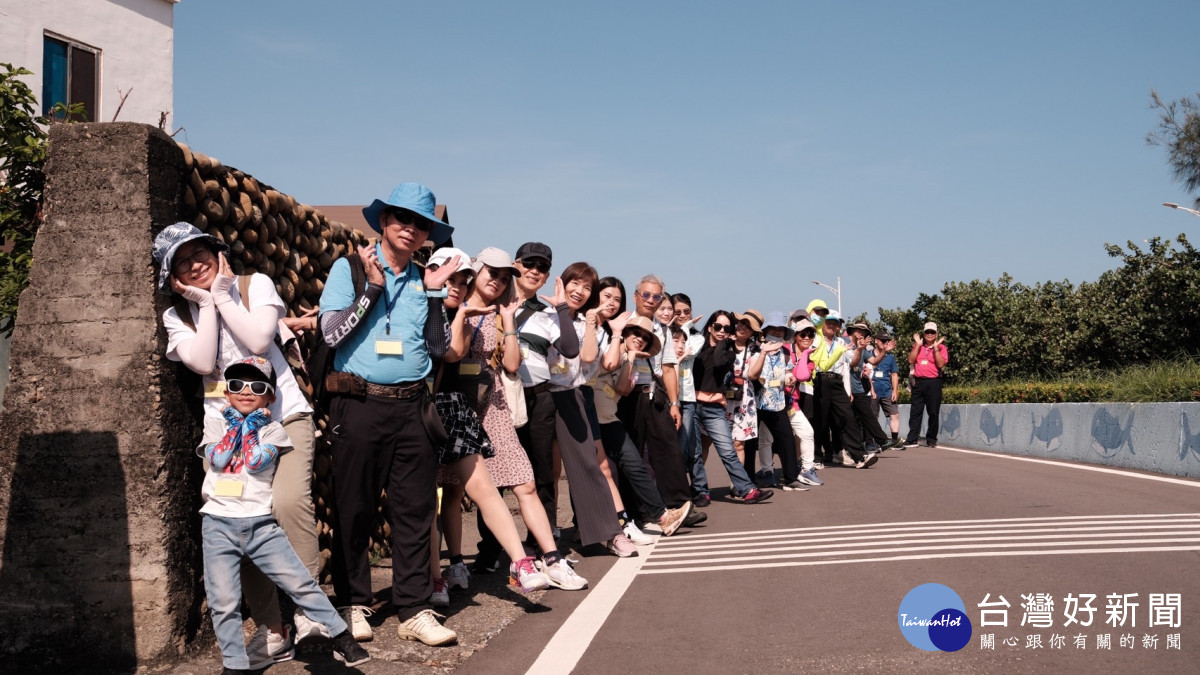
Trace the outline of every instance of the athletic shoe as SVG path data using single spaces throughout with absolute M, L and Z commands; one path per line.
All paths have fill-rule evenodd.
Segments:
M 607 549 L 616 556 L 621 558 L 638 557 L 638 552 L 635 545 L 624 533 L 620 533 L 608 542 Z
M 741 498 L 744 504 L 756 504 L 764 501 L 770 498 L 773 494 L 773 490 L 766 490 L 758 488 L 754 488 Z
M 926 445 L 931 448 L 936 448 L 937 444 L 936 440 L 927 440 Z
M 698 508 L 703 508 L 708 507 L 711 503 L 711 498 L 709 494 L 705 493 L 697 496 L 692 501 L 693 505 Z
M 509 570 L 511 584 L 515 586 L 523 593 L 530 593 L 547 588 L 551 584 L 547 575 L 537 569 L 534 559 L 531 555 L 511 564 Z
M 822 470 L 825 468 L 825 464 L 820 461 L 815 461 L 813 464 L 813 469 L 818 470 Z
M 775 473 L 773 469 L 764 469 L 756 472 L 754 481 L 757 486 L 762 488 L 777 487 L 777 482 L 775 477 Z
M 630 520 L 623 529 L 625 536 L 636 545 L 648 545 L 654 543 L 654 539 L 641 530 L 634 521 Z
M 798 476 L 798 480 L 808 485 L 815 486 L 822 486 L 824 483 L 817 475 L 815 466 L 814 468 L 802 471 Z
M 345 630 L 337 636 L 332 639 L 332 646 L 335 653 L 335 657 L 344 662 L 346 666 L 355 666 L 369 661 L 371 658 L 368 652 L 357 643 L 354 637 L 349 630 Z
M 467 590 L 469 586 L 470 573 L 465 563 L 460 562 L 451 565 L 444 571 L 442 576 L 446 581 L 449 589 Z
M 685 527 L 693 527 L 707 520 L 708 516 L 705 512 L 697 511 L 693 511 L 683 519 L 682 526 Z
M 338 608 L 341 617 L 349 627 L 351 633 L 356 641 L 361 642 L 369 641 L 373 639 L 373 632 L 371 627 L 366 618 L 372 615 L 373 611 L 365 606 L 357 605 Z
M 544 561 L 538 561 L 538 567 L 547 577 L 551 586 L 565 590 L 582 590 L 587 588 L 588 584 L 587 580 L 575 573 L 568 562 L 563 558 L 548 566 Z
M 309 639 L 320 637 L 329 638 L 328 630 L 325 626 L 310 619 L 299 609 L 297 608 L 294 614 L 295 634 L 295 641 L 297 644 Z
M 680 526 L 686 524 L 686 520 L 692 513 L 692 502 L 685 502 L 683 506 L 675 509 L 667 509 L 660 518 L 658 524 L 662 531 L 663 535 L 668 537 L 673 535 L 677 531 Z
M 273 663 L 283 662 L 294 659 L 294 638 L 289 626 L 285 625 L 283 635 L 271 631 L 266 625 L 260 625 L 253 635 L 247 648 L 247 653 L 251 663 L 251 669 L 265 668 Z
M 857 463 L 853 459 L 851 455 L 846 450 L 842 450 L 840 457 L 842 466 L 853 466 Z
M 430 609 L 425 609 L 398 625 L 397 630 L 398 637 L 403 640 L 418 641 L 430 646 L 439 646 L 448 644 L 457 640 L 457 633 L 441 624 L 438 619 L 443 617 Z
M 433 580 L 433 591 L 430 599 L 430 603 L 435 606 L 448 607 L 450 603 L 448 588 L 446 579 L 439 577 Z
M 785 491 L 806 491 L 810 489 L 806 484 L 797 479 L 797 480 L 785 484 L 781 487 Z
M 868 468 L 878 461 L 878 455 L 875 453 L 867 453 L 864 457 L 863 461 L 857 463 L 853 466 L 858 469 L 863 469 Z

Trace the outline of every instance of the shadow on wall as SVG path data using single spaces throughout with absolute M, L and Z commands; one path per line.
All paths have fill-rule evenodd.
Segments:
M 117 439 L 113 433 L 51 433 L 20 437 L 11 483 L 11 498 L 0 569 L 0 648 L 0 659 L 6 672 L 67 672 L 74 671 L 135 672 L 136 664 L 125 476 L 119 457 Z M 43 638 L 26 628 L 18 629 L 9 623 L 32 619 L 56 627 Z M 74 636 L 71 645 L 61 643 L 63 633 Z

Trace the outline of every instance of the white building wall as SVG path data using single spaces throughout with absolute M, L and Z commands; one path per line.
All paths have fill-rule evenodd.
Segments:
M 161 112 L 168 112 L 167 131 L 173 129 L 173 11 L 176 0 L 0 0 L 0 61 L 35 72 L 25 80 L 42 102 L 42 79 L 43 39 L 46 31 L 100 50 L 100 117 L 94 121 L 112 121 L 122 97 L 118 90 L 130 92 L 117 120 L 158 124 Z

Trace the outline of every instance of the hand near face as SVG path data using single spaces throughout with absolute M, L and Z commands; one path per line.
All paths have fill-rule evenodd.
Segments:
M 376 249 L 373 247 L 359 246 L 358 252 L 364 268 L 368 283 L 380 286 L 385 286 L 383 269 L 381 263 L 379 262 Z
M 922 339 L 920 333 L 913 333 L 913 340 L 914 346 L 922 344 Z
M 423 277 L 425 288 L 437 290 L 443 288 L 448 279 L 459 269 L 460 260 L 460 256 L 456 255 L 433 271 L 426 266 Z
M 514 294 L 508 302 L 499 306 L 499 312 L 509 330 L 516 330 L 512 320 L 520 306 L 521 302 Z
M 609 321 L 609 323 L 614 335 L 620 335 L 623 331 L 631 317 L 633 313 L 627 311 L 620 314 Z
M 189 301 L 201 306 L 212 303 L 212 298 L 210 293 L 206 290 L 196 287 L 186 285 L 180 282 L 178 278 L 173 273 L 170 277 L 172 289 Z
M 465 318 L 470 318 L 480 316 L 489 315 L 494 313 L 498 310 L 493 306 L 485 306 L 481 307 L 469 306 L 464 305 L 459 307 L 458 311 L 463 314 Z
M 561 277 L 556 277 L 555 282 L 555 291 L 552 297 L 541 295 L 541 299 L 546 302 L 552 307 L 556 307 L 561 304 L 565 304 L 567 299 L 565 291 L 565 287 Z
M 773 353 L 780 350 L 786 346 L 785 343 L 779 342 L 767 342 L 762 345 L 761 348 L 762 353 L 766 354 Z

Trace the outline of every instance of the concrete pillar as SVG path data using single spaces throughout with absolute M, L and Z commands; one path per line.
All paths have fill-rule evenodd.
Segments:
M 174 366 L 161 358 L 166 339 L 157 316 L 167 305 L 155 292 L 152 237 L 179 212 L 183 158 L 178 146 L 162 132 L 145 124 L 61 124 L 52 129 L 43 225 L 35 244 L 31 284 L 22 296 L 11 348 L 11 373 L 0 421 L 0 659 L 9 673 L 81 668 L 98 671 L 122 670 L 176 658 L 195 638 L 201 627 L 200 550 L 198 532 L 199 470 L 190 448 L 200 437 Z

